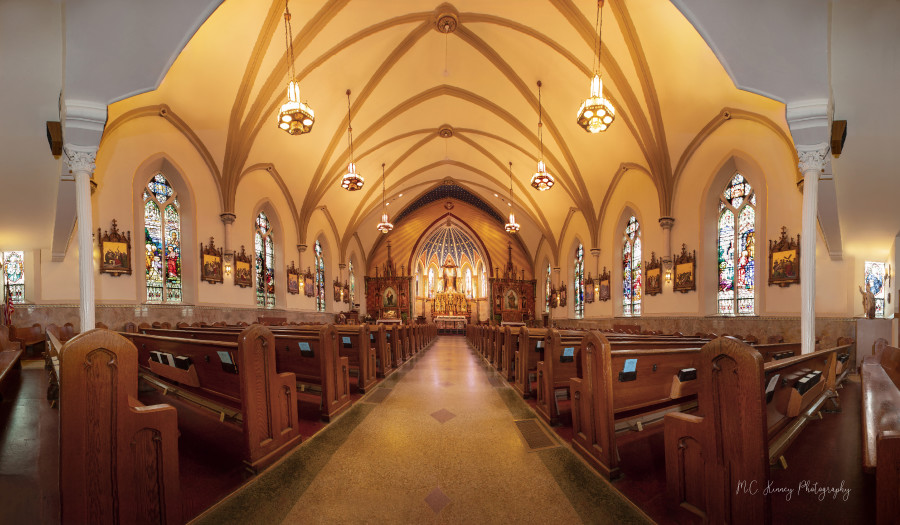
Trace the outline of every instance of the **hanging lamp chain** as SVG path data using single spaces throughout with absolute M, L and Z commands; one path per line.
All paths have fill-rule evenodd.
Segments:
M 542 113 L 541 90 L 542 82 L 539 80 L 537 83 L 538 88 L 539 100 L 539 121 L 538 126 L 539 130 L 540 150 L 540 160 L 543 161 L 543 153 L 542 130 Z
M 352 133 L 351 110 L 351 105 L 350 100 L 351 90 L 347 89 L 346 93 L 348 102 L 348 139 L 350 155 L 350 163 L 352 164 L 354 161 L 353 150 Z
M 294 69 L 294 54 L 292 38 L 292 33 L 291 16 L 288 5 L 289 0 L 285 0 L 285 11 L 284 15 L 285 25 L 285 36 L 286 50 L 288 51 L 289 79 L 291 81 L 295 80 Z
M 595 24 L 595 33 L 597 34 L 596 41 L 596 52 L 594 56 L 593 70 L 595 74 L 598 74 L 600 66 L 601 43 L 602 41 L 601 37 L 602 25 L 602 8 L 603 0 L 598 0 L 597 5 L 597 12 Z
M 382 163 L 382 175 L 383 195 L 383 212 L 386 208 L 385 203 L 385 165 L 386 164 Z
M 510 203 L 512 206 L 513 200 L 513 189 L 512 170 L 511 172 L 512 166 L 512 162 L 509 162 L 510 185 Z

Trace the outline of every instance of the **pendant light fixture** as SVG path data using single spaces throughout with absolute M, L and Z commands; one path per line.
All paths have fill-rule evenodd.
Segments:
M 540 191 L 545 191 L 550 189 L 555 183 L 553 176 L 547 172 L 543 159 L 542 124 L 541 86 L 543 82 L 537 81 L 539 100 L 539 116 L 538 131 L 540 142 L 540 159 L 538 165 L 537 172 L 531 177 L 531 186 Z
M 299 85 L 295 78 L 294 65 L 294 55 L 292 41 L 291 15 L 288 8 L 288 0 L 285 0 L 285 13 L 284 11 L 286 53 L 288 61 L 288 73 L 289 77 L 288 90 L 288 101 L 282 105 L 278 115 L 278 127 L 291 135 L 297 135 L 311 132 L 315 119 L 314 111 L 304 102 L 300 102 Z
M 516 223 L 513 209 L 513 191 L 512 168 L 512 164 L 513 163 L 509 162 L 510 186 L 510 205 L 511 209 L 509 215 L 509 222 L 505 225 L 505 229 L 508 233 L 513 234 L 517 233 L 520 228 L 520 224 Z
M 354 162 L 352 134 L 350 96 L 351 92 L 348 88 L 346 92 L 348 103 L 348 131 L 349 153 L 350 157 L 347 172 L 342 178 L 341 182 L 341 186 L 348 191 L 355 191 L 361 189 L 364 184 L 364 178 L 356 172 L 356 166 Z
M 602 88 L 602 80 L 599 73 L 601 48 L 602 8 L 603 0 L 598 0 L 597 7 L 597 13 L 595 30 L 597 34 L 597 44 L 593 64 L 593 71 L 594 75 L 592 79 L 590 96 L 582 103 L 577 116 L 577 124 L 590 133 L 596 133 L 606 131 L 615 118 L 615 110 L 610 101 L 603 97 Z
M 393 229 L 393 224 L 389 220 L 388 214 L 386 213 L 385 196 L 385 165 L 386 164 L 382 163 L 382 175 L 383 197 L 382 199 L 383 203 L 383 213 L 381 218 L 381 222 L 377 226 L 377 228 L 381 233 L 386 234 Z

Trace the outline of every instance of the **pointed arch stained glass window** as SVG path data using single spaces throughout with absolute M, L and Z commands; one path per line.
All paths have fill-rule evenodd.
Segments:
M 353 309 L 355 304 L 355 275 L 353 271 L 352 259 L 348 264 L 349 282 L 349 294 L 350 308 Z
M 551 267 L 549 263 L 548 263 L 547 267 L 545 285 L 545 312 L 549 313 L 550 311 L 551 285 Z
M 260 212 L 256 218 L 255 225 L 254 243 L 256 260 L 255 268 L 256 282 L 257 308 L 275 308 L 274 241 L 272 237 L 271 224 L 268 218 L 264 212 Z
M 466 294 L 469 298 L 473 297 L 472 278 L 471 268 L 466 268 L 465 275 L 465 286 Z
M 584 310 L 585 304 L 584 297 L 585 293 L 584 276 L 584 254 L 583 245 L 579 244 L 575 252 L 574 279 L 574 295 L 575 317 L 580 319 L 584 317 Z
M 145 237 L 145 269 L 146 297 L 148 302 L 182 302 L 182 293 L 180 207 L 176 193 L 171 185 L 162 174 L 158 173 L 152 178 L 143 192 Z
M 641 316 L 642 289 L 641 258 L 641 233 L 639 223 L 635 216 L 631 216 L 626 226 L 623 241 L 622 263 L 623 271 L 623 316 Z
M 738 172 L 729 182 L 719 198 L 718 233 L 717 251 L 718 257 L 718 288 L 717 295 L 718 313 L 722 315 L 755 315 L 755 234 L 756 200 L 755 192 L 747 180 Z
M 434 284 L 434 269 L 431 267 L 429 267 L 428 274 L 428 282 L 427 297 L 431 298 L 433 296 Z
M 876 313 L 875 311 L 876 318 L 883 318 L 884 314 L 885 298 L 886 294 L 885 289 L 885 263 L 865 261 L 865 281 L 868 285 L 875 298 Z
M 24 294 L 25 288 L 24 251 L 8 251 L 6 252 L 0 252 L 0 257 L 2 257 L 3 269 L 3 296 L 5 300 L 8 296 L 16 304 L 20 304 L 25 302 L 25 298 Z
M 316 298 L 316 307 L 317 311 L 326 311 L 325 280 L 325 270 L 323 249 L 320 242 L 317 240 L 314 246 L 316 271 L 315 276 Z
M 487 297 L 488 294 L 486 274 L 486 270 L 482 264 L 480 275 L 481 291 L 481 297 Z

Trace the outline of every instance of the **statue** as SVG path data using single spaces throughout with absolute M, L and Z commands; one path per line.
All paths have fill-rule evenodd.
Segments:
M 867 318 L 871 319 L 875 318 L 876 305 L 874 295 L 871 290 L 870 284 L 867 281 L 864 291 L 860 285 L 859 290 L 862 295 L 863 307 Z

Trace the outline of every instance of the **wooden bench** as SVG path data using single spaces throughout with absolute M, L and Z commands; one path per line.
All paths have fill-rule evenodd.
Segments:
M 336 325 L 337 334 L 339 339 L 340 355 L 347 357 L 350 370 L 357 370 L 357 388 L 360 393 L 365 393 L 366 389 L 373 385 L 376 381 L 377 356 L 375 347 L 371 342 L 367 325 Z
M 274 335 L 276 347 L 276 368 L 278 372 L 287 372 L 295 374 L 296 386 L 298 392 L 322 396 L 319 407 L 322 420 L 329 421 L 350 406 L 349 386 L 349 358 L 341 356 L 338 338 L 333 325 L 320 325 L 280 327 L 267 327 Z M 171 337 L 182 337 L 190 339 L 213 341 L 236 341 L 242 329 L 238 327 L 206 327 L 183 329 L 157 329 L 144 327 L 140 329 L 141 333 Z
M 385 325 L 381 324 L 374 324 L 372 325 L 367 325 L 370 343 L 375 349 L 376 357 L 376 372 L 378 377 L 386 377 L 394 367 L 390 347 L 387 342 Z
M 300 442 L 295 374 L 276 372 L 277 351 L 275 339 L 271 331 L 260 325 L 252 325 L 237 335 L 235 342 L 181 338 L 142 334 L 123 333 L 138 348 L 138 364 L 143 369 L 142 378 L 163 393 L 176 396 L 198 407 L 217 413 L 221 422 L 240 426 L 243 436 L 242 447 L 243 461 L 252 470 L 257 471 L 269 465 Z M 61 387 L 61 400 L 65 399 L 64 383 Z
M 390 354 L 392 359 L 393 368 L 399 368 L 404 362 L 402 350 L 402 343 L 400 339 L 399 330 L 398 326 L 395 324 L 390 324 L 384 325 L 385 331 L 386 342 L 390 350 Z
M 516 355 L 518 350 L 519 336 L 519 326 L 503 326 L 501 334 L 502 340 L 500 354 L 497 365 L 497 369 L 508 382 L 513 382 L 515 378 L 516 368 Z
M 598 330 L 585 333 L 580 349 L 576 353 L 576 376 L 570 379 L 572 402 L 573 448 L 603 475 L 610 479 L 618 477 L 620 460 L 616 444 L 616 423 L 635 421 L 638 429 L 643 430 L 642 424 L 666 410 L 692 408 L 696 403 L 688 403 L 696 398 L 697 388 L 695 361 L 701 349 L 698 341 L 690 338 L 636 341 L 632 340 L 611 340 Z
M 511 387 L 525 398 L 534 397 L 531 376 L 537 377 L 537 363 L 543 359 L 544 351 L 544 339 L 548 329 L 542 328 L 530 328 L 523 326 L 518 329 L 518 342 L 515 360 L 516 365 L 515 380 Z
M 0 325 L 0 387 L 1 387 L 7 377 L 13 370 L 21 368 L 20 359 L 23 353 L 23 350 L 20 343 L 11 341 L 8 336 L 9 333 L 7 325 Z M 0 388 L 0 401 L 2 399 L 2 388 Z
M 666 413 L 664 436 L 668 502 L 698 515 L 709 523 L 771 523 L 771 501 L 764 491 L 770 478 L 769 467 L 779 461 L 786 466 L 783 454 L 811 418 L 822 416 L 820 410 L 825 401 L 834 395 L 837 347 L 830 349 L 765 363 L 761 354 L 751 347 L 732 338 L 722 337 L 702 347 L 697 363 L 699 387 L 697 415 L 678 413 Z
M 177 525 L 183 523 L 179 479 L 177 410 L 168 404 L 145 406 L 138 401 L 138 351 L 128 339 L 107 330 L 95 329 L 78 335 L 65 344 L 60 351 L 59 458 L 60 522 L 65 523 L 152 523 Z
M 28 327 L 23 327 L 9 326 L 9 339 L 14 342 L 20 342 L 23 352 L 27 352 L 28 347 L 37 344 L 43 343 L 45 339 L 44 332 L 40 323 L 36 323 Z
M 888 346 L 884 339 L 878 339 L 873 346 L 874 353 L 864 358 L 860 367 L 862 399 L 862 459 L 864 472 L 875 473 L 876 483 L 876 519 L 878 524 L 895 523 L 900 515 L 900 348 Z
M 571 378 L 577 375 L 575 359 L 576 352 L 580 351 L 585 332 L 573 330 L 559 330 L 552 328 L 546 332 L 544 339 L 544 358 L 536 364 L 537 374 L 537 388 L 535 394 L 537 413 L 551 425 L 559 425 L 559 412 L 556 394 L 557 390 L 565 390 L 568 397 Z

